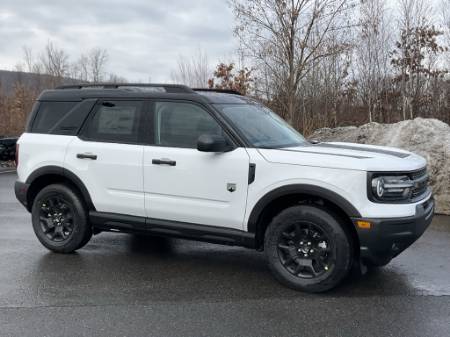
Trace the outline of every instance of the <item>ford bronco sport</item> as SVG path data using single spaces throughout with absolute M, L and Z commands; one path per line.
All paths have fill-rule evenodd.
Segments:
M 158 236 L 171 236 L 252 248 L 265 252 L 269 267 L 277 279 L 291 288 L 317 293 L 333 288 L 345 277 L 354 262 L 377 266 L 385 265 L 420 237 L 432 220 L 434 205 L 424 158 L 409 152 L 392 148 L 343 143 L 310 143 L 275 114 L 255 100 L 231 92 L 188 88 L 180 85 L 106 84 L 67 86 L 43 92 L 34 106 L 25 132 L 18 140 L 16 197 L 31 213 L 33 228 L 42 245 L 55 252 L 70 253 L 86 245 L 93 235 L 105 231 L 151 234 Z

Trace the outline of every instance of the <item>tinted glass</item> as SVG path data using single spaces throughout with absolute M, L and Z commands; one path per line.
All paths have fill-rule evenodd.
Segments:
M 135 101 L 107 101 L 98 106 L 94 116 L 90 121 L 85 133 L 86 137 L 91 140 L 98 141 L 112 142 L 137 143 L 139 136 L 139 126 L 141 118 L 143 102 Z
M 157 102 L 155 105 L 154 123 L 155 127 L 154 134 L 156 145 L 171 147 L 192 148 L 197 148 L 197 142 L 200 135 L 206 134 L 223 135 L 222 130 L 220 126 L 209 113 L 197 105 L 188 103 L 164 102 Z
M 67 135 L 76 135 L 81 126 L 96 102 L 96 99 L 86 99 L 78 104 L 65 115 L 61 120 L 57 122 L 55 126 L 48 131 L 52 134 Z
M 252 146 L 262 148 L 276 148 L 289 147 L 301 145 L 306 143 L 304 137 L 294 129 L 280 117 L 269 109 L 259 104 L 217 104 L 216 106 L 233 124 L 236 128 L 240 130 L 244 137 L 249 141 Z
M 40 102 L 38 111 L 35 119 L 33 122 L 33 126 L 31 131 L 35 133 L 47 133 L 62 119 L 69 114 L 69 113 L 79 102 L 47 102 L 43 101 L 45 102 Z
M 36 115 L 37 117 L 37 113 L 39 110 L 40 103 L 39 101 L 35 101 L 34 103 L 31 111 L 27 118 L 26 129 L 25 127 L 25 132 L 32 132 L 33 124 L 35 117 Z

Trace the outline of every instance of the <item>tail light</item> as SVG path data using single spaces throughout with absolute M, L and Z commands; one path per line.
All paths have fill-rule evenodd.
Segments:
M 16 144 L 15 159 L 15 163 L 17 169 L 19 162 L 19 144 Z

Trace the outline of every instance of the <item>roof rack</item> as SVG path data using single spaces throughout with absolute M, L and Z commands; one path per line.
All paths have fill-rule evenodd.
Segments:
M 192 89 L 184 85 L 170 84 L 153 84 L 131 83 L 85 83 L 81 84 L 65 85 L 56 87 L 57 90 L 74 89 L 121 89 L 137 91 L 145 91 L 146 88 L 150 88 L 161 89 L 168 93 L 193 93 Z
M 216 92 L 220 93 L 233 94 L 242 96 L 243 95 L 239 92 L 235 90 L 229 89 L 224 89 L 206 88 L 192 88 L 193 91 L 200 92 Z

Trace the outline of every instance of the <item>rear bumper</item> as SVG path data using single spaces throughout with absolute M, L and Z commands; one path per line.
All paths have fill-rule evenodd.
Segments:
M 23 206 L 29 210 L 27 199 L 27 195 L 29 186 L 30 185 L 19 181 L 16 181 L 15 184 L 15 194 L 17 199 Z
M 360 244 L 360 256 L 363 261 L 376 265 L 382 265 L 386 264 L 393 258 L 400 254 L 420 237 L 431 223 L 434 213 L 434 200 L 431 198 L 426 201 L 416 206 L 416 214 L 410 217 L 398 218 L 366 219 L 353 219 L 358 233 Z M 370 221 L 373 226 L 369 229 L 361 229 L 356 224 L 358 220 Z

